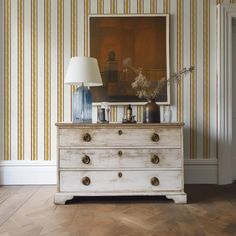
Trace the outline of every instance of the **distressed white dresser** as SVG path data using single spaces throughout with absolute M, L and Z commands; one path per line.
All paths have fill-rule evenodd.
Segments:
M 167 198 L 172 199 L 177 203 L 186 203 L 186 194 L 184 193 L 183 166 L 183 124 L 178 123 L 164 124 L 88 124 L 57 123 L 58 139 L 58 191 L 55 195 L 55 204 L 65 204 L 65 201 L 71 199 L 75 196 L 98 196 L 153 195 L 165 195 Z

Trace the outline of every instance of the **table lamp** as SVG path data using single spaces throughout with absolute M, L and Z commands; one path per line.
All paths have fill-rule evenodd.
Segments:
M 89 87 L 94 86 L 102 86 L 102 80 L 97 60 L 91 57 L 72 57 L 69 64 L 64 82 L 65 84 L 74 85 L 78 86 L 76 90 L 73 95 L 72 105 L 73 119 L 73 123 L 92 123 L 92 95 Z

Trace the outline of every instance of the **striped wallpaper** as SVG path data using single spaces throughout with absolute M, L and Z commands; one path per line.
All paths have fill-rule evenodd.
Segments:
M 71 121 L 71 100 L 74 87 L 64 86 L 64 75 L 71 56 L 88 54 L 87 32 L 88 28 L 88 14 L 101 14 L 170 13 L 170 34 L 171 72 L 179 71 L 185 66 L 193 65 L 196 70 L 183 81 L 177 85 L 173 84 L 171 91 L 171 101 L 173 116 L 173 121 L 185 121 L 185 159 L 216 159 L 216 132 L 217 128 L 216 119 L 216 32 L 216 3 L 221 2 L 236 3 L 232 0 L 112 0 L 1 0 L 0 5 L 0 50 L 1 54 L 0 63 L 1 80 L 0 85 L 1 100 L 0 105 L 0 130 L 2 139 L 0 143 L 0 159 L 5 160 L 47 161 L 56 159 L 56 134 L 55 121 Z M 111 121 L 120 122 L 127 106 L 113 105 L 111 109 Z M 142 106 L 133 106 L 138 121 L 142 121 Z

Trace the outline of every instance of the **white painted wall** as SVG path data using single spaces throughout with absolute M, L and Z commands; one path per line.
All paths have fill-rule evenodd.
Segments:
M 232 104 L 233 108 L 232 111 L 233 119 L 232 118 L 233 125 L 232 123 L 233 128 L 233 132 L 232 149 L 232 175 L 236 180 L 236 101 L 236 78 L 236 17 L 234 20 L 233 18 L 232 29 L 232 70 L 232 88 L 233 100 Z

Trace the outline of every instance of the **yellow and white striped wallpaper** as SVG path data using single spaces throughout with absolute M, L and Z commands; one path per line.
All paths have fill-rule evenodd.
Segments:
M 87 32 L 88 28 L 88 14 L 103 14 L 170 13 L 170 50 L 171 72 L 179 71 L 185 66 L 192 65 L 196 68 L 194 72 L 178 85 L 172 85 L 171 94 L 171 100 L 173 116 L 173 121 L 185 121 L 185 159 L 216 159 L 216 152 L 217 112 L 216 99 L 216 3 L 221 2 L 235 3 L 233 0 L 108 0 L 0 0 L 0 7 L 0 74 L 1 78 L 0 83 L 0 130 L 1 134 L 0 147 L 0 159 L 5 160 L 47 161 L 56 159 L 56 134 L 55 121 L 71 121 L 71 99 L 74 87 L 64 86 L 64 75 L 71 56 L 88 54 Z M 111 120 L 115 122 L 120 121 L 127 107 L 114 105 L 111 109 Z M 133 108 L 137 115 L 138 122 L 142 120 L 142 106 L 138 105 Z

